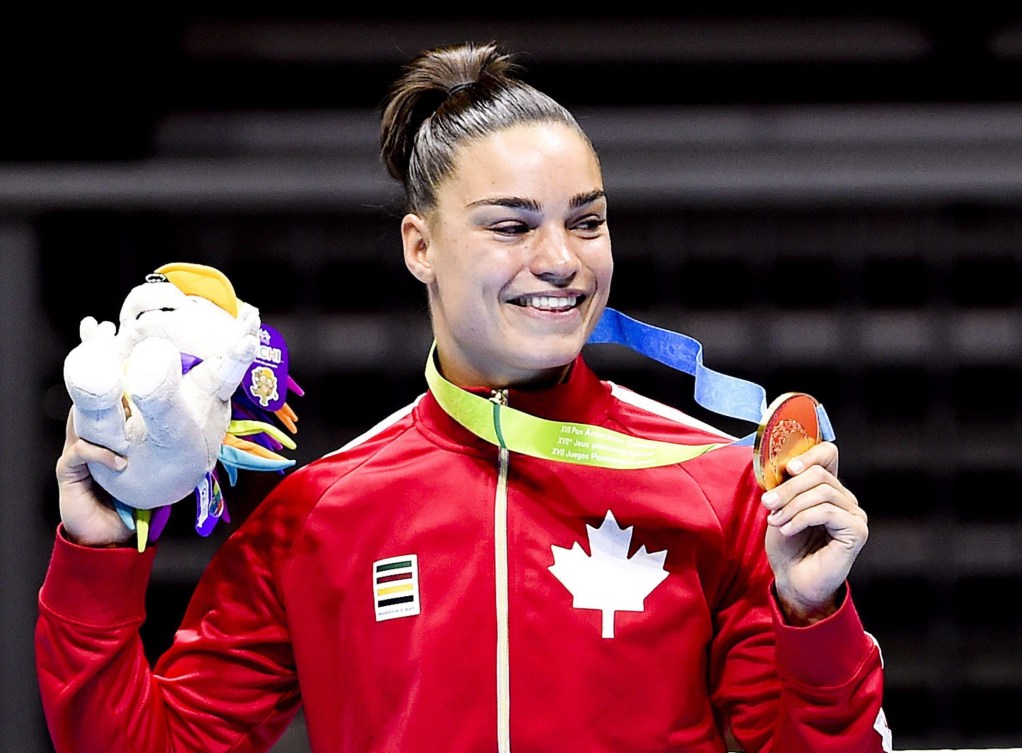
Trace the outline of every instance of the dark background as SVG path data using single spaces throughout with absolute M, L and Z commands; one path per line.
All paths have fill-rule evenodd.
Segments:
M 60 369 L 85 314 L 113 320 L 126 291 L 162 262 L 193 261 L 216 265 L 289 341 L 294 375 L 307 394 L 291 402 L 299 416 L 297 459 L 303 463 L 339 446 L 423 391 L 422 366 L 429 340 L 424 294 L 402 267 L 397 229 L 400 201 L 376 159 L 376 107 L 402 64 L 424 46 L 467 40 L 499 40 L 522 52 L 529 79 L 578 113 L 604 160 L 617 267 L 611 304 L 626 313 L 700 338 L 707 366 L 763 384 L 769 395 L 804 389 L 825 403 L 842 449 L 842 476 L 870 514 L 871 537 L 851 576 L 856 603 L 887 660 L 886 708 L 897 749 L 1022 746 L 1022 518 L 1018 494 L 1019 466 L 1022 240 L 1022 13 L 972 7 L 921 11 L 876 4 L 745 7 L 688 3 L 684 12 L 655 12 L 630 2 L 628 12 L 477 13 L 321 13 L 291 3 L 286 10 L 177 5 L 116 13 L 36 11 L 6 14 L 0 145 L 0 341 L 5 367 L 0 444 L 4 512 L 0 682 L 4 751 L 49 751 L 35 687 L 31 643 L 35 604 L 57 517 L 52 475 L 68 406 Z M 144 637 L 154 657 L 169 639 L 192 585 L 227 528 L 198 540 L 184 511 L 174 514 L 158 559 Z M 601 345 L 589 356 L 605 375 L 744 435 L 750 428 L 708 415 L 692 403 L 690 378 Z M 249 472 L 226 496 L 236 524 L 275 477 Z M 278 750 L 304 751 L 300 717 Z

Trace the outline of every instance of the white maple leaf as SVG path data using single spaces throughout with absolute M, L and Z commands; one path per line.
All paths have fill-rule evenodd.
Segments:
M 669 575 L 663 568 L 667 550 L 651 553 L 647 552 L 644 545 L 629 559 L 628 552 L 631 543 L 633 527 L 621 529 L 612 513 L 609 509 L 600 528 L 586 525 L 591 554 L 587 554 L 576 541 L 570 550 L 552 545 L 554 564 L 548 569 L 573 595 L 573 607 L 583 609 L 597 609 L 602 611 L 602 638 L 614 638 L 614 615 L 616 611 L 643 611 L 645 598 Z
M 874 724 L 874 729 L 880 734 L 882 743 L 882 750 L 886 753 L 893 753 L 893 740 L 892 733 L 888 725 L 885 714 L 884 709 L 880 708 L 878 715 Z

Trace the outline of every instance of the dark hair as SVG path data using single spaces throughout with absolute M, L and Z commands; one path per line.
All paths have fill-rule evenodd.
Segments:
M 567 124 L 589 142 L 588 138 L 569 111 L 550 97 L 519 78 L 520 66 L 494 42 L 483 44 L 468 43 L 425 51 L 406 65 L 401 76 L 395 81 L 384 102 L 380 133 L 381 157 L 389 173 L 403 185 L 408 212 L 421 213 L 435 206 L 437 186 L 454 170 L 454 151 L 462 144 L 519 124 L 537 122 L 553 122 Z

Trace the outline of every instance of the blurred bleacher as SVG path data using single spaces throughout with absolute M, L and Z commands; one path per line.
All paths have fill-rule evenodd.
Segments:
M 425 389 L 421 369 L 429 341 L 424 294 L 403 268 L 397 231 L 400 198 L 376 158 L 376 106 L 402 63 L 422 47 L 468 39 L 499 39 L 522 51 L 529 79 L 575 110 L 602 155 L 617 265 L 611 304 L 634 316 L 699 338 L 707 366 L 764 384 L 769 394 L 806 390 L 824 402 L 842 448 L 842 475 L 870 515 L 871 537 L 853 573 L 852 589 L 864 621 L 883 647 L 887 674 L 886 710 L 898 750 L 1022 746 L 1022 578 L 1022 389 L 1022 12 L 973 10 L 904 10 L 861 2 L 849 11 L 811 6 L 745 13 L 703 3 L 680 10 L 461 17 L 430 14 L 397 18 L 307 11 L 293 4 L 286 15 L 179 7 L 106 16 L 90 9 L 59 18 L 26 14 L 5 54 L 11 79 L 0 147 L 0 347 L 8 357 L 0 435 L 5 517 L 21 524 L 1 529 L 3 629 L 0 693 L 6 751 L 41 753 L 50 749 L 34 692 L 26 691 L 35 601 L 57 516 L 52 476 L 68 406 L 60 369 L 85 314 L 113 320 L 125 292 L 161 262 L 191 260 L 218 266 L 289 340 L 294 374 L 307 393 L 297 403 L 299 460 L 310 460 L 344 443 Z M 216 539 L 197 541 L 184 516 L 173 518 L 159 562 L 145 638 L 154 655 L 166 642 Z M 605 345 L 589 354 L 604 375 L 740 433 L 692 404 L 689 379 Z M 304 751 L 300 721 L 278 745 L 278 753 Z

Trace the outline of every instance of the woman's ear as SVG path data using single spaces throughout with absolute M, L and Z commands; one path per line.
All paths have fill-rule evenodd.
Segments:
M 430 237 L 428 225 L 424 219 L 418 215 L 410 213 L 404 216 L 401 223 L 401 233 L 403 245 L 403 253 L 406 266 L 413 276 L 421 282 L 428 285 L 434 281 L 435 277 L 430 250 Z

